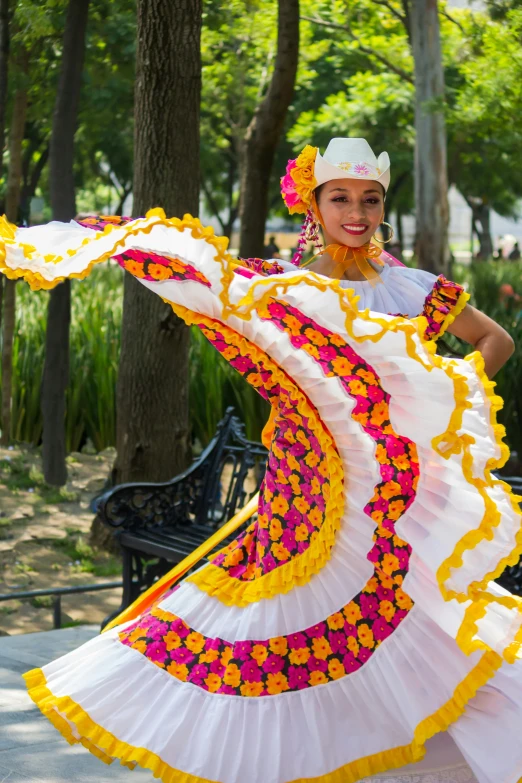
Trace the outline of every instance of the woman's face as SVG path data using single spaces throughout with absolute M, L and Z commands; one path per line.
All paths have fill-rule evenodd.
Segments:
M 325 183 L 321 188 L 318 204 L 324 224 L 324 236 L 326 244 L 340 244 L 352 247 L 359 247 L 370 241 L 381 222 L 384 211 L 384 197 L 382 185 L 374 181 L 354 179 L 336 179 Z

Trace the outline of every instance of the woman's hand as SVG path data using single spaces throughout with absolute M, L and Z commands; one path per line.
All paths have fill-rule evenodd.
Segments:
M 513 353 L 515 348 L 514 341 L 507 331 L 485 314 L 468 304 L 451 325 L 447 331 L 470 344 L 482 354 L 485 362 L 485 372 L 488 378 L 492 378 L 508 360 Z

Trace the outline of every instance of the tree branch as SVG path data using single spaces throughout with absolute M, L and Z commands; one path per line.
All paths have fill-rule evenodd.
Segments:
M 360 39 L 351 29 L 348 25 L 342 25 L 320 19 L 313 17 L 301 16 L 300 19 L 328 28 L 342 30 L 347 33 L 351 39 L 358 43 L 360 51 L 365 54 L 376 59 L 386 66 L 386 68 L 397 74 L 398 76 L 414 85 L 413 77 L 401 68 L 395 65 L 384 56 L 375 50 L 362 44 Z
M 392 14 L 394 16 L 402 23 L 408 33 L 407 23 L 407 18 L 404 16 L 387 1 L 389 0 L 373 0 L 374 3 L 382 6 L 388 9 Z
M 440 8 L 439 12 L 443 15 L 450 21 L 457 26 L 462 33 L 463 35 L 467 36 L 467 34 L 465 30 L 458 20 L 457 20 L 449 14 L 446 10 Z M 377 0 L 373 1 L 377 2 Z
M 205 196 L 214 215 L 219 222 L 222 230 L 225 234 L 226 227 L 221 217 L 220 218 L 219 210 L 216 203 L 211 191 L 207 184 L 205 177 L 202 177 L 202 188 L 204 192 Z

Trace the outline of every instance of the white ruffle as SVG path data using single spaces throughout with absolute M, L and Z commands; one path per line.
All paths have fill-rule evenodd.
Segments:
M 174 768 L 220 783 L 237 783 L 240 779 L 260 783 L 281 783 L 322 775 L 360 758 L 412 742 L 415 728 L 422 720 L 439 710 L 452 696 L 456 687 L 480 660 L 480 653 L 466 657 L 426 614 L 416 608 L 359 671 L 327 684 L 276 696 L 249 698 L 212 694 L 192 684 L 181 682 L 134 650 L 119 643 L 115 628 L 43 668 L 49 689 L 56 696 L 69 696 L 87 712 L 92 720 L 124 742 L 148 749 Z M 521 730 L 522 663 L 504 666 L 468 704 L 465 712 L 448 730 L 480 783 L 515 783 L 522 764 Z
M 385 265 L 381 267 L 371 264 L 379 272 L 382 283 L 377 283 L 373 285 L 367 280 L 361 281 L 339 280 L 341 287 L 354 290 L 360 298 L 358 305 L 360 310 L 369 309 L 376 312 L 385 313 L 401 313 L 410 317 L 414 317 L 421 314 L 426 296 L 432 290 L 437 277 L 433 274 L 424 270 L 414 269 L 406 267 Z M 286 272 L 294 272 L 299 268 L 288 261 L 273 258 L 273 261 L 282 266 Z

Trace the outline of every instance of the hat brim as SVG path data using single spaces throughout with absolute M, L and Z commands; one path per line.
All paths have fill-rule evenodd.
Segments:
M 386 193 L 390 182 L 390 162 L 388 153 L 384 152 L 379 156 L 376 166 L 363 162 L 353 162 L 342 165 L 350 167 L 347 169 L 341 168 L 340 166 L 332 164 L 327 161 L 317 152 L 314 169 L 314 175 L 317 183 L 317 187 L 329 181 L 336 179 L 359 179 L 379 182 L 383 187 Z

